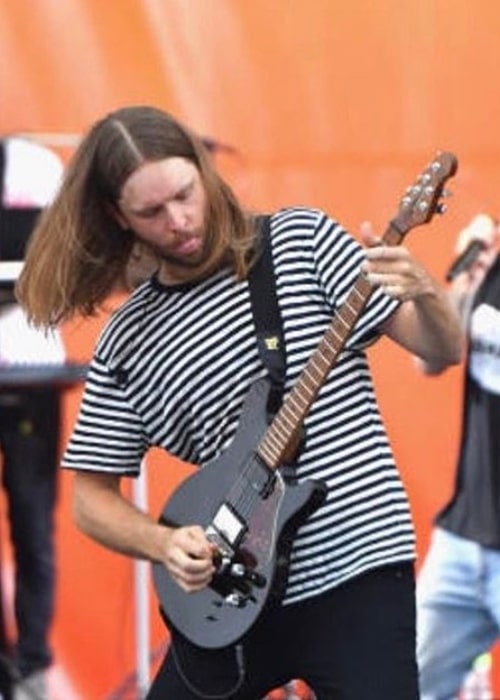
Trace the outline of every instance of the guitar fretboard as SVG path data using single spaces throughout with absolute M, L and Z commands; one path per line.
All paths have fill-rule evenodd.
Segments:
M 373 291 L 372 287 L 364 275 L 360 274 L 348 296 L 333 319 L 316 350 L 309 359 L 301 373 L 297 382 L 271 423 L 258 448 L 258 453 L 270 468 L 277 469 L 283 462 L 291 444 L 300 432 L 302 424 L 327 376 L 345 345 L 347 339 Z

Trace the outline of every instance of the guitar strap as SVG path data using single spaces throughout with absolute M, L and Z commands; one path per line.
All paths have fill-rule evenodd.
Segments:
M 272 388 L 271 390 L 269 410 L 274 413 L 278 410 L 281 404 L 284 388 L 286 369 L 286 358 L 281 316 L 278 305 L 273 264 L 270 230 L 271 215 L 262 215 L 257 218 L 258 236 L 260 247 L 260 255 L 251 270 L 248 279 L 253 318 L 256 330 L 258 348 L 262 361 L 268 369 Z

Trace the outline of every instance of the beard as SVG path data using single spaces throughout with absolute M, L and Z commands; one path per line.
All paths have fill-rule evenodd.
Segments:
M 170 251 L 166 251 L 161 248 L 157 248 L 155 252 L 160 261 L 165 263 L 170 266 L 174 266 L 186 269 L 192 269 L 204 264 L 208 258 L 208 247 L 206 241 L 203 241 L 202 246 L 191 254 L 180 254 Z
M 160 269 L 163 269 L 165 279 L 176 279 L 180 281 L 189 281 L 194 280 L 208 276 L 220 266 L 221 260 L 214 255 L 214 246 L 212 242 L 212 236 L 208 233 L 202 239 L 202 246 L 191 254 L 176 254 L 175 251 L 167 251 L 159 247 L 153 249 L 160 263 Z M 160 278 L 164 275 L 160 274 Z

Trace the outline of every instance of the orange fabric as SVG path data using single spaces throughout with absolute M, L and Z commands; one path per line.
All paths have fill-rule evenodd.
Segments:
M 82 131 L 105 112 L 125 103 L 153 103 L 171 110 L 199 131 L 234 147 L 237 152 L 220 155 L 220 166 L 242 198 L 253 208 L 271 208 L 296 202 L 323 206 L 356 233 L 360 222 L 368 217 L 381 229 L 395 212 L 399 197 L 439 148 L 456 152 L 460 160 L 459 173 L 450 184 L 454 192 L 446 217 L 412 233 L 407 243 L 440 278 L 452 254 L 456 231 L 480 210 L 498 216 L 498 118 L 500 95 L 494 83 L 499 61 L 500 5 L 462 0 L 446 3 L 387 0 L 293 0 L 216 0 L 126 0 L 104 3 L 98 0 L 51 1 L 28 3 L 6 0 L 0 4 L 0 134 L 29 132 L 68 157 Z M 58 518 L 59 574 L 58 605 L 54 634 L 57 655 L 85 700 L 103 699 L 134 668 L 131 564 L 83 539 L 72 527 L 70 511 L 70 475 L 62 474 Z M 372 353 L 380 400 L 415 515 L 420 553 L 426 550 L 432 516 L 450 492 L 460 416 L 461 374 L 459 368 L 436 380 L 419 376 L 407 355 L 383 341 Z M 153 511 L 157 512 L 173 485 L 169 461 L 155 454 L 151 460 L 149 488 Z M 73 322 L 64 331 L 72 357 L 87 357 L 102 318 L 92 323 Z M 65 396 L 64 442 L 76 415 L 79 388 Z M 152 600 L 153 650 L 162 642 L 164 633 Z

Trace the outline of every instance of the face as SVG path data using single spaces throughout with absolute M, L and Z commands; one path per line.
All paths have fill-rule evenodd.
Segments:
M 197 269 L 207 258 L 207 243 L 204 223 L 205 215 L 206 195 L 198 169 L 191 161 L 180 157 L 172 157 L 159 161 L 147 162 L 134 171 L 124 183 L 118 205 L 118 217 L 121 225 L 125 228 L 132 229 L 139 238 L 150 246 L 161 260 L 160 279 L 165 282 L 175 282 L 186 281 L 195 277 Z
M 472 241 L 483 241 L 484 248 L 475 259 L 473 263 L 469 268 L 467 272 L 469 283 L 475 284 L 479 284 L 488 270 L 492 265 L 500 250 L 500 224 L 494 220 L 491 216 L 484 214 L 478 214 L 471 221 L 461 232 L 457 241 L 457 253 L 462 253 Z

